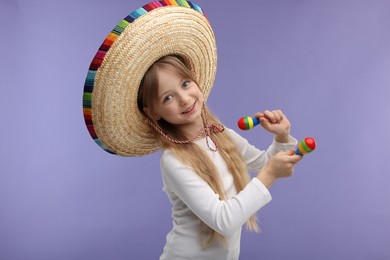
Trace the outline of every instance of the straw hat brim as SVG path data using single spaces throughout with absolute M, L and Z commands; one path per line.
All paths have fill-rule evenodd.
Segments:
M 183 1 L 164 1 L 151 3 L 135 11 L 123 20 L 108 36 L 100 48 L 91 64 L 85 85 L 83 103 L 85 121 L 90 134 L 99 146 L 108 152 L 122 156 L 143 156 L 154 152 L 160 149 L 160 144 L 156 142 L 155 134 L 137 107 L 137 96 L 140 83 L 145 73 L 152 64 L 163 56 L 174 54 L 180 56 L 189 61 L 206 100 L 215 79 L 217 60 L 215 37 L 212 29 L 206 17 L 200 8 L 192 3 Z

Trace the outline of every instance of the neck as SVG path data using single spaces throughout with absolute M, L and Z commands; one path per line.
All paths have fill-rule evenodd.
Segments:
M 177 126 L 177 127 L 186 139 L 194 139 L 195 135 L 200 137 L 196 138 L 197 139 L 201 137 L 205 137 L 203 136 L 205 135 L 198 136 L 201 132 L 204 132 L 205 124 L 202 119 L 203 118 L 198 118 L 200 119 L 190 125 L 183 125 Z
M 186 136 L 185 134 L 186 140 L 178 140 L 174 138 L 171 137 L 166 133 L 157 125 L 151 120 L 148 117 L 148 122 L 150 126 L 156 130 L 160 135 L 171 142 L 178 144 L 184 144 L 192 142 L 202 137 L 206 136 L 206 138 L 211 138 L 210 133 L 211 135 L 211 132 L 215 133 L 219 133 L 224 131 L 224 129 L 223 125 L 216 123 L 208 123 L 206 119 L 204 123 L 202 119 L 202 123 L 198 135 L 194 135 L 193 131 L 188 131 Z M 217 147 L 215 150 L 208 145 L 211 150 L 216 151 Z
M 156 124 L 149 118 L 147 118 L 149 124 L 153 128 L 167 140 L 174 143 L 179 144 L 185 144 L 190 143 L 202 137 L 206 137 L 207 145 L 211 151 L 217 151 L 217 145 L 211 137 L 211 133 L 220 133 L 224 131 L 224 126 L 218 123 L 209 123 L 207 119 L 208 117 L 206 108 L 204 104 L 203 110 L 204 114 L 195 122 L 191 124 L 187 125 L 180 125 L 180 130 L 186 139 L 187 140 L 178 140 L 170 136 L 166 133 Z M 215 148 L 211 147 L 209 144 L 209 139 L 215 144 Z M 195 129 L 200 131 L 196 135 Z

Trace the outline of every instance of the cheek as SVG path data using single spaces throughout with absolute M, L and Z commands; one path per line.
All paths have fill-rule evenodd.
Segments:
M 192 90 L 191 95 L 196 96 L 199 98 L 202 98 L 203 100 L 203 94 L 201 90 L 200 90 L 198 86 L 195 85 L 191 90 L 191 92 Z
M 204 97 L 203 93 L 199 90 L 198 95 L 199 99 L 202 101 L 204 101 Z
M 177 113 L 177 110 L 173 104 L 171 104 L 167 106 L 161 108 L 160 113 L 161 114 L 166 117 L 168 117 Z

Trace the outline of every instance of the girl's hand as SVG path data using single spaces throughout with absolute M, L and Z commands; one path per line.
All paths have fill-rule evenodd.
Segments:
M 259 119 L 260 119 L 260 123 L 263 127 L 263 128 L 272 133 L 275 135 L 275 139 L 276 141 L 281 143 L 285 143 L 289 142 L 290 127 L 290 123 L 286 116 L 285 116 L 281 110 L 274 110 L 270 111 L 266 109 L 263 113 L 259 112 L 253 116 Z
M 267 163 L 262 169 L 256 177 L 268 188 L 278 179 L 292 176 L 294 170 L 295 164 L 299 162 L 303 157 L 299 155 L 296 155 L 294 150 L 284 152 L 280 152 L 274 155 Z

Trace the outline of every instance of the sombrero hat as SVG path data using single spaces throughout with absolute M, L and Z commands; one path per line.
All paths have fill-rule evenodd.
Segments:
M 206 100 L 212 87 L 215 78 L 217 61 L 215 37 L 207 18 L 200 7 L 191 2 L 182 0 L 166 0 L 152 2 L 132 12 L 119 23 L 108 35 L 94 57 L 90 66 L 84 88 L 83 103 L 83 109 L 85 122 L 90 135 L 101 148 L 110 153 L 122 156 L 140 156 L 152 153 L 160 149 L 160 145 L 156 141 L 155 134 L 142 113 L 138 110 L 137 103 L 138 88 L 145 73 L 154 62 L 166 55 L 178 55 L 189 62 L 197 78 L 198 83 Z

